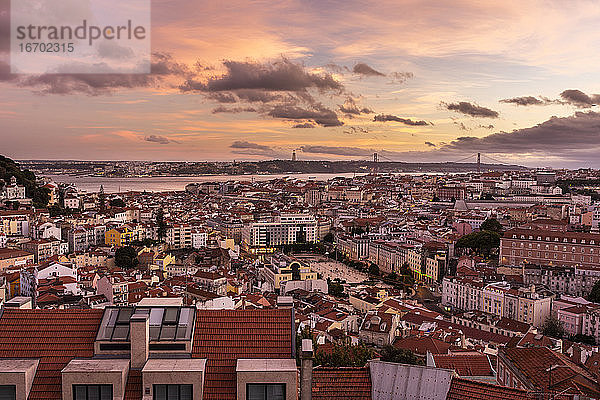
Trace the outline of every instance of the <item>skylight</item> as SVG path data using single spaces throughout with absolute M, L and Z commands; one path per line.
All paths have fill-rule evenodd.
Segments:
M 133 314 L 145 314 L 149 315 L 149 319 L 150 341 L 181 341 L 190 340 L 192 334 L 194 321 L 195 311 L 194 307 L 109 307 L 105 308 L 103 317 L 97 337 L 99 341 L 129 341 L 130 319 Z

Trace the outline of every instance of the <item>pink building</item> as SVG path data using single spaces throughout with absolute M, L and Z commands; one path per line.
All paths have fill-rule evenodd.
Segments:
M 583 319 L 587 311 L 588 307 L 584 305 L 575 305 L 570 307 L 565 308 L 557 310 L 557 317 L 559 321 L 563 324 L 565 330 L 568 334 L 572 336 L 577 335 L 582 333 Z

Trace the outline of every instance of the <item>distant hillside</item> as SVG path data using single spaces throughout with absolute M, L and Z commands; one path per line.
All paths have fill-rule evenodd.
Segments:
M 272 160 L 268 161 L 246 162 L 238 163 L 245 173 L 285 173 L 289 172 L 304 173 L 340 173 L 363 172 L 386 172 L 390 173 L 395 172 L 468 172 L 477 170 L 477 163 L 456 163 L 452 162 L 440 163 L 419 163 L 397 162 L 347 161 L 301 161 L 279 160 Z M 489 164 L 481 164 L 481 171 L 496 171 L 519 170 L 525 170 L 528 168 L 517 165 Z
M 14 175 L 19 185 L 25 186 L 27 197 L 32 198 L 35 207 L 46 207 L 50 197 L 48 189 L 39 187 L 36 183 L 36 178 L 34 173 L 28 170 L 21 170 L 18 164 L 11 159 L 0 155 L 0 188 L 9 183 L 12 176 Z

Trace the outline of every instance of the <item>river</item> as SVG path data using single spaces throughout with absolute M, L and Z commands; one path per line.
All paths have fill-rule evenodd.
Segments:
M 365 174 L 355 173 L 344 173 L 334 174 L 328 173 L 324 174 L 315 173 L 313 174 L 281 174 L 265 175 L 261 174 L 251 175 L 223 175 L 160 177 L 141 177 L 113 178 L 89 176 L 51 175 L 44 176 L 58 183 L 68 183 L 76 185 L 79 190 L 90 192 L 98 192 L 102 184 L 105 193 L 114 193 L 132 191 L 145 191 L 152 192 L 175 191 L 183 191 L 188 183 L 196 183 L 222 181 L 263 181 L 287 177 L 304 180 L 312 179 L 317 180 L 326 180 L 338 177 L 351 177 Z

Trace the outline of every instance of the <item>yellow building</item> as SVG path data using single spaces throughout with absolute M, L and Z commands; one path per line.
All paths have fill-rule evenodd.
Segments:
M 294 280 L 294 275 L 297 274 L 295 281 L 296 280 L 302 281 L 309 280 L 314 280 L 318 279 L 317 273 L 312 271 L 310 267 L 300 261 L 284 255 L 280 255 L 271 257 L 271 263 L 265 265 L 265 267 L 261 269 L 262 274 L 261 275 L 266 281 L 273 285 L 273 289 L 278 293 L 282 284 L 285 282 Z
M 124 227 L 114 228 L 106 231 L 105 236 L 105 244 L 118 247 L 125 246 L 134 240 L 134 232 L 126 226 L 122 226 Z

